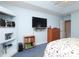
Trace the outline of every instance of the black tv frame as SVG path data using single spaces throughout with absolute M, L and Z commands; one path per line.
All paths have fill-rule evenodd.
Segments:
M 32 17 L 32 27 L 35 28 L 46 28 L 47 26 L 47 19 L 46 18 L 36 17 Z

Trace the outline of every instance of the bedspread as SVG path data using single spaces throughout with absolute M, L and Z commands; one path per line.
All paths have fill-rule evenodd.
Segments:
M 44 53 L 44 57 L 66 57 L 79 56 L 79 39 L 71 38 L 65 38 L 63 39 L 62 39 L 50 42 L 51 43 L 48 43 Z

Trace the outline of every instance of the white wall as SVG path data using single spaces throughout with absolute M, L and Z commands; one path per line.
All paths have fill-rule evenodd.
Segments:
M 65 15 L 67 16 L 62 16 L 62 19 L 65 20 L 71 20 L 71 15 Z
M 71 37 L 74 37 L 79 38 L 79 10 L 78 12 L 72 13 L 71 16 Z
M 35 31 L 32 27 L 32 16 L 40 17 L 45 18 L 47 18 L 48 23 L 47 21 L 48 26 L 47 24 L 48 28 L 51 24 L 52 27 L 59 27 L 59 16 L 51 15 L 50 15 L 43 13 L 30 10 L 26 9 L 28 10 L 21 8 L 12 6 L 8 6 L 6 7 L 12 10 L 16 13 L 16 18 L 15 18 L 17 21 L 17 23 L 16 23 L 18 27 L 17 28 L 18 33 L 17 31 L 18 35 L 17 33 L 18 37 L 18 41 L 20 42 L 23 42 L 24 36 L 31 35 L 33 35 L 33 32 L 36 38 L 36 45 L 46 43 L 47 41 L 47 29 L 46 29 L 42 31 Z
M 60 38 L 64 38 L 64 21 L 61 17 L 60 24 Z

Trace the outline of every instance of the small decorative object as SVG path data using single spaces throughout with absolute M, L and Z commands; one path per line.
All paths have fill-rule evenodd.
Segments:
M 51 28 L 51 26 L 48 27 Z
M 20 43 L 18 45 L 18 52 L 24 51 L 23 50 L 23 45 L 24 44 Z
M 15 23 L 16 22 L 12 21 L 12 27 L 15 27 Z
M 8 21 L 6 22 L 7 26 L 8 27 L 15 27 L 15 22 L 13 21 Z
M 11 27 L 11 21 L 8 21 L 7 23 L 7 27 Z
M 15 27 L 15 21 L 11 21 L 0 18 L 0 27 Z
M 0 20 L 0 27 L 5 27 L 6 25 L 5 20 L 1 19 Z

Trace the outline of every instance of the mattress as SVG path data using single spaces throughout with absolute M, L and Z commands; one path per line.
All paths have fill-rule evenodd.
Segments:
M 59 40 L 58 40 L 50 42 L 51 43 L 48 43 L 44 53 L 44 57 L 68 57 L 79 56 L 79 39 L 77 38 L 64 38 Z

